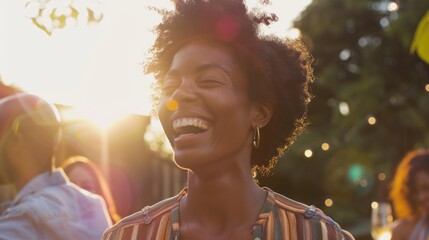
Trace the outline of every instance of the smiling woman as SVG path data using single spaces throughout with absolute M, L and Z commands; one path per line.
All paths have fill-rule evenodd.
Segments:
M 153 57 L 146 66 L 146 71 L 155 75 L 159 93 L 157 102 L 159 119 L 172 147 L 176 164 L 188 173 L 187 187 L 176 196 L 160 202 L 126 218 L 104 233 L 104 239 L 291 239 L 354 239 L 351 235 L 318 209 L 292 200 L 256 183 L 254 173 L 269 173 L 286 150 L 303 130 L 306 125 L 307 105 L 311 98 L 309 86 L 313 79 L 312 68 L 312 58 L 300 40 L 280 39 L 273 36 L 261 36 L 258 31 L 261 24 L 269 25 L 278 19 L 277 15 L 250 11 L 242 0 L 177 0 L 175 4 L 175 11 L 159 11 L 164 14 L 163 22 L 156 27 L 157 38 L 152 49 Z

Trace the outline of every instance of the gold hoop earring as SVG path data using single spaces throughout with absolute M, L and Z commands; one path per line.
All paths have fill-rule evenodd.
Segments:
M 260 142 L 260 131 L 258 126 L 256 126 L 255 130 L 254 128 L 253 137 L 253 143 L 254 149 L 258 149 Z

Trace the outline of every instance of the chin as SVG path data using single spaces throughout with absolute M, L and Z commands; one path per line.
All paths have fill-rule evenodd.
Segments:
M 182 151 L 180 152 L 176 152 L 174 157 L 174 161 L 179 168 L 186 170 L 191 170 L 191 171 L 202 167 L 208 164 L 209 156 L 206 154 L 200 154 L 193 152 L 192 154 Z
M 174 160 L 175 164 L 181 169 L 186 170 L 190 170 L 194 165 L 195 167 L 195 163 L 191 163 L 194 161 L 188 158 L 184 158 L 186 159 L 180 157 L 176 158 L 175 156 Z

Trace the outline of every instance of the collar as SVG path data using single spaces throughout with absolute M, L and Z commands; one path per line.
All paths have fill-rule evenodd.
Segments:
M 68 180 L 65 174 L 62 169 L 56 169 L 51 172 L 44 172 L 40 174 L 35 177 L 30 181 L 19 191 L 14 200 L 12 204 L 12 205 L 16 205 L 18 203 L 24 198 L 27 196 L 32 194 L 46 187 L 58 185 L 67 183 L 69 181 Z
M 273 210 L 275 203 L 275 196 L 273 191 L 267 187 L 263 187 L 264 190 L 266 190 L 267 194 L 265 201 L 258 216 L 258 218 L 253 226 L 252 231 L 252 239 L 262 239 L 264 225 L 266 225 L 268 220 L 268 214 Z M 179 207 L 178 203 L 171 211 L 171 225 L 173 232 L 173 240 L 180 240 Z M 187 187 L 178 194 L 177 202 L 179 203 L 181 198 L 187 194 Z

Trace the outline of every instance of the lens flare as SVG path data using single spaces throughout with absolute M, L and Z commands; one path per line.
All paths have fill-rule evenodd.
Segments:
M 168 110 L 173 111 L 177 110 L 178 106 L 178 102 L 174 100 L 170 100 L 168 101 L 166 106 Z

